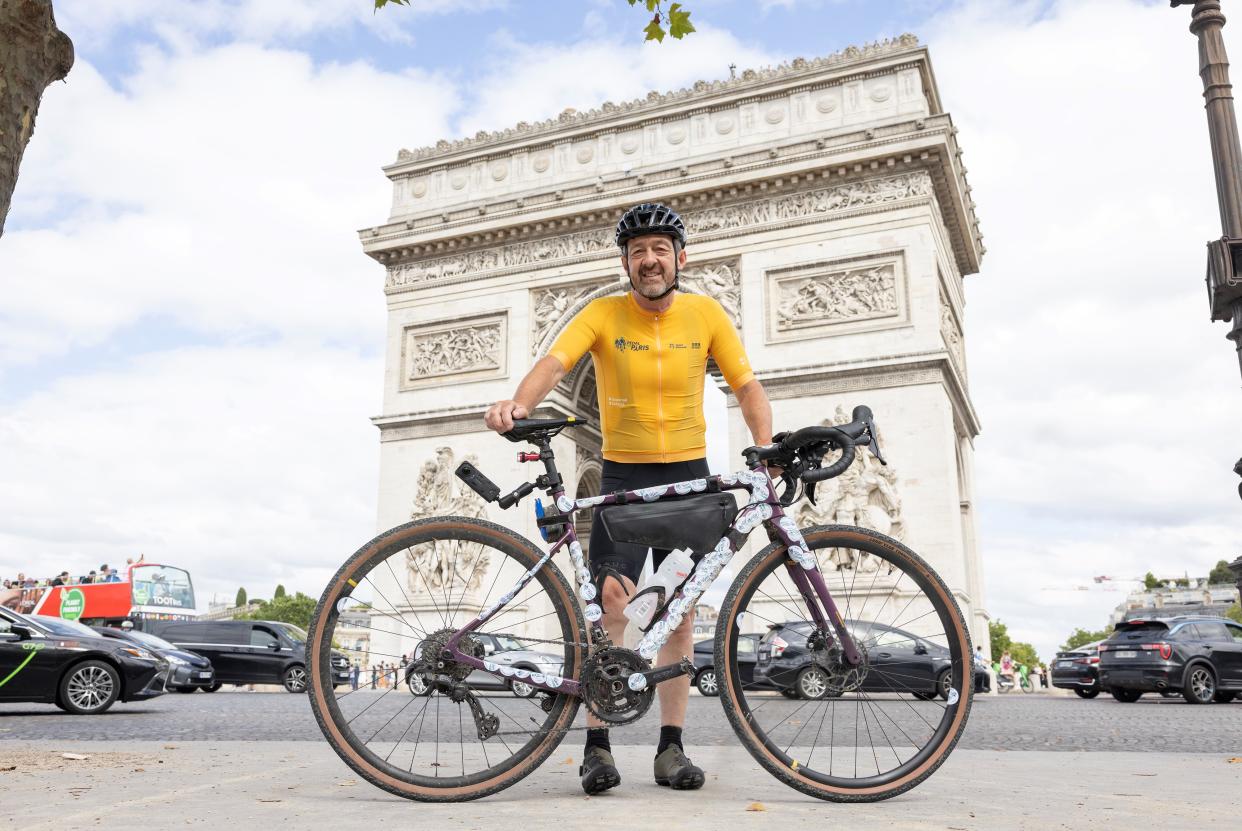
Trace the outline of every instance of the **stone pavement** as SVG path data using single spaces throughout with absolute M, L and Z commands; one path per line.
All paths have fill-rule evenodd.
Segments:
M 896 799 L 874 804 L 843 805 L 817 801 L 787 787 L 761 770 L 740 747 L 692 746 L 687 752 L 708 771 L 708 782 L 700 792 L 675 792 L 655 786 L 650 777 L 653 746 L 616 747 L 615 752 L 625 781 L 617 791 L 597 797 L 583 796 L 576 779 L 581 747 L 567 741 L 535 774 L 508 790 L 482 801 L 460 804 L 421 804 L 394 797 L 359 778 L 322 742 L 0 742 L 0 829 L 143 829 L 234 824 L 241 828 L 292 822 L 297 829 L 372 829 L 385 827 L 482 828 L 524 823 L 532 831 L 557 823 L 571 829 L 625 822 L 629 827 L 716 829 L 796 828 L 805 822 L 904 829 L 1138 828 L 1157 822 L 1162 829 L 1239 828 L 1238 794 L 1242 792 L 1242 763 L 1217 753 L 1013 752 L 959 749 L 925 784 Z M 64 760 L 63 752 L 83 754 L 88 759 Z

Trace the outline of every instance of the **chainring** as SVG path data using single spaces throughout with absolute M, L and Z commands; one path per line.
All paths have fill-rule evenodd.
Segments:
M 649 662 L 632 650 L 619 647 L 607 647 L 597 652 L 584 662 L 581 680 L 584 702 L 589 712 L 604 722 L 618 725 L 631 723 L 642 717 L 650 707 L 654 696 L 654 686 L 649 686 L 639 691 L 631 690 L 628 682 L 629 676 L 636 672 L 644 672 L 650 668 Z

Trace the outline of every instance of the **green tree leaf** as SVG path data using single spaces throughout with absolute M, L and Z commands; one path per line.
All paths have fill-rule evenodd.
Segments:
M 1145 589 L 1149 591 L 1156 589 L 1162 585 L 1161 581 L 1156 578 L 1153 573 L 1149 571 L 1145 576 L 1144 581 Z
M 1233 603 L 1228 608 L 1226 612 L 1226 617 L 1242 625 L 1242 603 Z
M 274 593 L 273 598 L 276 599 L 282 598 L 286 596 L 286 591 L 283 584 L 278 584 L 275 589 Z
M 1012 642 L 1008 634 L 1006 625 L 998 619 L 989 621 L 989 636 L 992 654 L 991 659 L 994 662 L 999 661 L 1003 653 L 1009 650 Z
M 654 40 L 658 42 L 662 42 L 665 36 L 665 31 L 661 23 L 659 15 L 656 15 L 644 30 L 646 34 L 645 40 L 649 41 Z
M 374 0 L 374 10 L 377 11 L 382 8 L 390 2 L 396 5 L 409 5 L 411 0 Z
M 247 595 L 246 591 L 243 587 L 238 589 L 235 599 L 235 606 L 238 607 L 245 606 L 247 602 Z
M 669 20 L 669 31 L 672 36 L 677 39 L 682 39 L 685 35 L 695 31 L 695 28 L 689 19 L 690 12 L 680 10 L 681 3 L 675 3 L 670 6 L 668 14 Z
M 261 602 L 259 609 L 245 616 L 245 619 L 278 621 L 290 623 L 308 631 L 310 622 L 316 603 L 315 599 L 298 592 L 292 596 L 285 595 Z

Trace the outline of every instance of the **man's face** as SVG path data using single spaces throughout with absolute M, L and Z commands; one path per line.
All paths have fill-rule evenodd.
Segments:
M 676 278 L 677 269 L 684 266 L 686 259 L 685 251 L 676 252 L 672 239 L 667 235 L 653 234 L 634 238 L 628 242 L 626 253 L 622 255 L 622 265 L 636 290 L 645 297 L 651 299 L 658 297 L 666 291 Z

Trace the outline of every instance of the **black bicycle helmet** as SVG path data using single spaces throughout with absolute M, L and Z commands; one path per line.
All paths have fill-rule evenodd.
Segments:
M 672 237 L 680 249 L 686 246 L 686 233 L 685 226 L 680 216 L 670 208 L 660 203 L 644 203 L 628 209 L 622 216 L 616 228 L 616 244 L 623 249 L 629 240 L 639 236 L 651 234 L 663 234 Z

